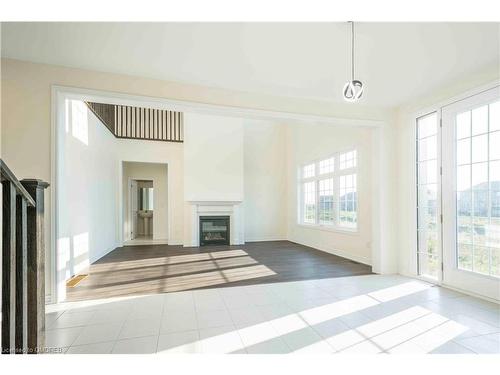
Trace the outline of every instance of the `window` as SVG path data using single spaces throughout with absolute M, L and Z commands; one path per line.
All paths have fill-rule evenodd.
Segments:
M 303 177 L 305 178 L 314 177 L 315 173 L 315 164 L 312 164 L 304 166 L 303 171 Z
M 348 229 L 357 229 L 357 175 L 356 171 L 357 161 L 357 153 L 355 149 L 344 153 L 338 153 L 332 156 L 300 167 L 299 189 L 300 201 L 299 222 L 303 224 L 336 227 Z
M 356 228 L 356 204 L 356 174 L 340 176 L 340 192 L 339 196 L 340 200 L 339 221 L 341 226 L 351 227 Z
M 340 155 L 340 170 L 356 167 L 356 150 L 353 150 L 353 151 L 341 154 Z
M 440 241 L 439 239 L 438 212 L 438 161 L 437 156 L 438 134 L 438 121 L 437 114 L 435 112 L 417 119 L 417 155 L 416 159 L 417 179 L 417 254 L 418 274 L 437 279 L 438 275 Z
M 319 166 L 320 174 L 330 173 L 334 172 L 334 157 L 327 159 L 319 162 Z
M 332 177 L 327 179 L 319 180 L 319 223 L 321 224 L 334 225 L 334 181 Z
M 304 216 L 303 218 L 305 223 L 314 223 L 316 215 L 316 195 L 315 182 L 313 181 L 304 183 Z
M 500 238 L 500 110 L 500 100 L 496 102 L 457 114 L 455 119 L 456 133 L 456 201 L 457 265 L 459 269 L 492 276 L 499 276 Z

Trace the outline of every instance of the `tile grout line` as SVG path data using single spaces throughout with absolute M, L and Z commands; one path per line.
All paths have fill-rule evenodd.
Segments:
M 232 323 L 235 328 L 241 343 L 246 354 L 250 354 L 247 350 L 246 345 L 244 342 L 242 337 L 239 331 L 241 331 L 240 330 L 236 324 L 229 310 L 230 310 L 228 307 L 223 295 L 221 292 L 221 297 L 225 307 L 227 311 Z
M 155 354 L 157 354 L 158 353 L 159 339 L 161 332 L 161 328 L 163 320 L 163 315 L 165 310 L 166 298 L 166 293 L 163 293 L 162 296 L 162 311 L 160 317 L 159 327 L 158 330 L 157 341 L 155 350 Z

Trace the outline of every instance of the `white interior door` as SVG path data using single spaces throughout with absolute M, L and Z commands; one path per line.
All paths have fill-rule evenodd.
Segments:
M 133 239 L 137 237 L 137 231 L 138 209 L 138 185 L 136 180 L 131 180 L 130 189 L 130 218 L 129 222 L 130 224 L 130 239 Z
M 443 242 L 443 284 L 494 299 L 500 300 L 500 126 L 500 94 L 499 87 L 492 89 L 446 106 L 442 110 L 442 165 L 443 169 L 442 184 Z

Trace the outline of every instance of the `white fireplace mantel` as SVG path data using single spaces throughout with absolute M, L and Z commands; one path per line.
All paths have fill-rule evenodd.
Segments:
M 242 201 L 213 201 L 209 200 L 205 201 L 198 201 L 188 201 L 191 208 L 191 243 L 184 246 L 199 246 L 199 221 L 200 216 L 229 216 L 230 220 L 230 245 L 240 245 L 244 244 L 244 229 Z

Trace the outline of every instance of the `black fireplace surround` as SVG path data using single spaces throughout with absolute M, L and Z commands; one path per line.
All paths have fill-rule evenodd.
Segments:
M 200 236 L 199 240 L 200 246 L 211 245 L 230 245 L 230 216 L 200 216 L 199 229 L 200 227 L 199 236 Z

